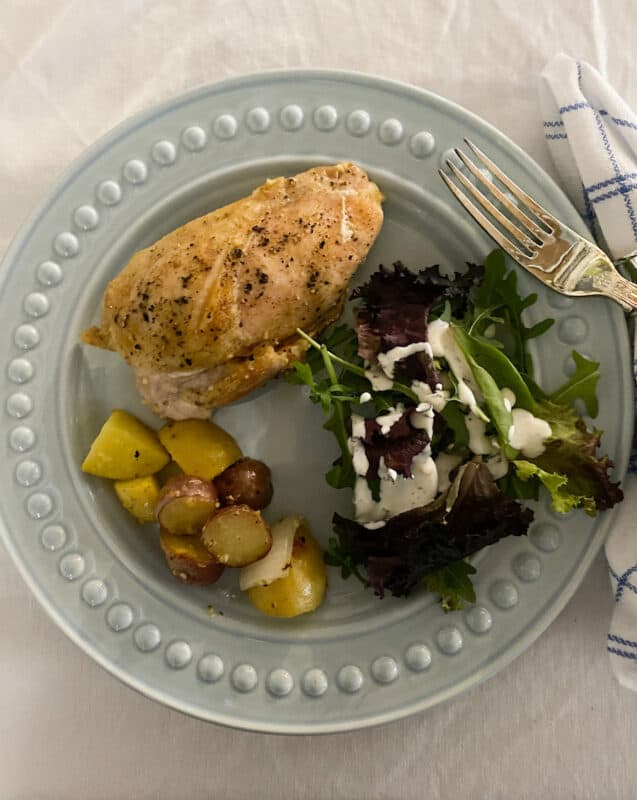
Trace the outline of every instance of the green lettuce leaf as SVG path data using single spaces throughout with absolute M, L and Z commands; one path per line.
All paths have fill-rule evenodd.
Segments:
M 547 441 L 544 452 L 537 457 L 526 460 L 542 471 L 533 473 L 552 491 L 552 497 L 559 496 L 560 505 L 569 502 L 572 508 L 583 507 L 589 515 L 595 515 L 596 511 L 609 509 L 624 498 L 618 484 L 611 482 L 609 474 L 614 464 L 607 456 L 599 458 L 597 452 L 601 437 L 600 430 L 588 430 L 584 421 L 571 406 L 545 401 L 536 405 L 535 415 L 547 421 L 551 427 L 552 435 Z M 556 477 L 548 478 L 547 476 L 559 476 L 566 481 L 558 486 Z
M 576 508 L 583 507 L 587 513 L 594 516 L 596 512 L 595 503 L 592 497 L 574 495 L 568 492 L 568 479 L 565 475 L 545 471 L 536 464 L 525 460 L 515 460 L 513 463 L 515 467 L 517 477 L 526 482 L 535 476 L 546 487 L 551 496 L 553 509 L 559 513 L 567 513 Z

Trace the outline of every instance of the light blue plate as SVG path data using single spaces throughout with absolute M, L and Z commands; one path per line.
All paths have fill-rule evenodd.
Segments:
M 323 71 L 274 73 L 238 79 L 198 90 L 127 121 L 92 147 L 57 184 L 7 253 L 1 276 L 0 315 L 5 327 L 2 432 L 6 452 L 0 469 L 4 491 L 0 509 L 3 539 L 30 588 L 65 633 L 115 676 L 154 699 L 201 718 L 251 730 L 287 733 L 342 731 L 382 723 L 430 707 L 486 679 L 526 649 L 559 612 L 581 581 L 611 522 L 609 512 L 593 520 L 580 513 L 560 520 L 541 502 L 529 538 L 506 540 L 478 556 L 477 605 L 463 613 L 445 616 L 429 595 L 380 601 L 333 573 L 327 602 L 315 615 L 290 621 L 269 620 L 252 609 L 238 593 L 236 575 L 229 571 L 215 587 L 195 589 L 177 584 L 164 567 L 154 528 L 138 528 L 120 507 L 108 482 L 84 476 L 78 467 L 100 425 L 114 407 L 123 407 L 158 425 L 137 399 L 132 373 L 118 356 L 78 345 L 79 332 L 98 319 L 102 290 L 134 252 L 190 219 L 244 195 L 267 178 L 346 158 L 364 165 L 386 194 L 384 228 L 357 281 L 380 264 L 401 260 L 412 268 L 438 263 L 451 268 L 482 257 L 492 246 L 454 201 L 436 174 L 449 149 L 468 136 L 553 212 L 584 233 L 581 222 L 563 194 L 532 161 L 501 134 L 461 108 L 421 90 L 369 76 Z M 236 436 L 245 453 L 266 460 L 272 467 L 276 492 L 269 516 L 305 512 L 318 536 L 326 542 L 333 510 L 350 511 L 347 493 L 328 489 L 322 476 L 335 454 L 332 438 L 321 429 L 321 414 L 295 388 L 277 382 L 253 397 L 218 414 L 219 422 Z M 605 430 L 603 444 L 624 474 L 633 418 L 627 335 L 621 311 L 601 299 L 572 300 L 550 293 L 520 274 L 522 286 L 540 294 L 532 319 L 554 316 L 559 320 L 535 352 L 541 382 L 549 388 L 565 378 L 573 346 L 602 363 L 600 426 Z

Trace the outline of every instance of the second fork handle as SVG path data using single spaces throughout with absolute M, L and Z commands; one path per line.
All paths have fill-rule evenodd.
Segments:
M 637 284 L 624 278 L 618 273 L 614 273 L 611 280 L 604 286 L 603 293 L 607 296 L 616 301 L 627 311 L 633 311 L 637 310 Z M 637 256 L 632 255 L 623 260 L 631 261 L 633 266 L 637 269 Z

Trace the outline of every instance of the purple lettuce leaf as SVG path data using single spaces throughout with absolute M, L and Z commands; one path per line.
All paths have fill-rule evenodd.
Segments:
M 339 538 L 341 548 L 354 564 L 365 568 L 370 585 L 381 598 L 386 590 L 396 596 L 406 596 L 422 583 L 425 576 L 447 565 L 460 560 L 508 535 L 526 535 L 534 513 L 514 500 L 503 495 L 484 463 L 469 462 L 459 480 L 457 496 L 452 508 L 448 513 L 446 508 L 448 493 L 441 495 L 429 505 L 408 511 L 391 518 L 383 528 L 371 531 L 355 521 L 335 514 L 333 518 L 334 529 Z
M 399 419 L 392 425 L 387 434 L 381 433 L 381 425 L 374 419 L 365 419 L 365 436 L 363 442 L 369 463 L 369 468 L 365 477 L 370 480 L 379 478 L 378 471 L 381 456 L 385 464 L 388 469 L 394 469 L 398 474 L 407 478 L 411 477 L 411 464 L 413 457 L 422 452 L 429 442 L 429 436 L 424 430 L 415 428 L 409 423 L 409 416 L 412 409 L 407 409 Z
M 481 268 L 470 264 L 466 273 L 449 278 L 442 276 L 436 266 L 413 273 L 397 261 L 390 270 L 382 266 L 371 277 L 367 283 L 354 289 L 351 298 L 363 300 L 363 305 L 359 310 L 357 318 L 357 332 L 359 344 L 359 355 L 370 363 L 376 363 L 378 353 L 418 342 L 426 342 L 428 318 L 431 307 L 443 298 L 466 298 L 469 288 L 475 284 L 482 273 Z M 398 364 L 400 373 L 412 379 L 424 380 L 434 389 L 439 380 L 430 356 L 423 352 L 408 357 Z

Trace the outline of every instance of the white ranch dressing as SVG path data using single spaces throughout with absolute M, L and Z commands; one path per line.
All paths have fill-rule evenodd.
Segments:
M 483 335 L 487 338 L 494 338 L 496 334 L 496 327 L 495 323 L 491 323 L 484 331 Z
M 426 505 L 435 498 L 438 488 L 438 477 L 435 463 L 429 454 L 424 452 L 414 457 L 411 467 L 412 471 L 412 478 L 401 477 L 394 482 L 382 481 L 381 485 L 379 502 L 384 518 L 390 518 L 402 512 Z
M 515 405 L 516 401 L 516 396 L 512 390 L 505 387 L 500 390 L 503 401 L 505 408 L 510 412 Z
M 366 525 L 369 523 L 383 520 L 384 516 L 380 503 L 374 501 L 371 491 L 365 478 L 360 476 L 356 478 L 354 490 L 355 517 L 357 521 Z
M 457 391 L 460 402 L 470 407 L 474 414 L 483 415 L 478 406 L 478 401 L 481 397 L 477 388 L 472 389 L 473 377 L 471 369 L 464 355 L 455 340 L 449 323 L 439 319 L 429 322 L 428 337 L 431 345 L 433 356 L 445 358 L 457 381 Z
M 378 478 L 382 481 L 390 480 L 395 482 L 398 477 L 398 473 L 395 469 L 387 467 L 383 456 L 381 456 L 379 460 L 378 471 Z
M 354 499 L 356 511 L 356 520 L 366 526 L 371 523 L 389 519 L 405 511 L 426 505 L 434 499 L 438 491 L 438 476 L 436 464 L 428 452 L 422 452 L 414 457 L 411 464 L 412 478 L 406 478 L 397 474 L 395 480 L 380 480 L 380 498 L 378 502 L 374 501 L 366 480 L 362 477 L 357 478 L 354 490 Z M 379 467 L 379 475 L 383 470 Z
M 414 428 L 424 430 L 431 441 L 433 435 L 434 417 L 434 412 L 432 406 L 428 403 L 422 402 L 410 413 L 410 423 Z
M 365 422 L 365 418 L 363 416 L 356 414 L 352 414 L 351 416 L 352 438 L 364 439 L 366 434 Z
M 431 387 L 425 382 L 414 380 L 411 385 L 411 388 L 418 398 L 420 402 L 428 403 L 437 412 L 441 412 L 444 408 L 449 400 L 449 392 L 442 389 L 442 385 L 438 384 L 435 391 L 432 391 Z
M 380 428 L 382 435 L 385 436 L 389 433 L 394 424 L 400 420 L 404 413 L 404 405 L 399 403 L 395 408 L 391 408 L 386 412 L 376 418 L 376 421 Z
M 378 365 L 373 365 L 365 370 L 365 376 L 369 381 L 372 387 L 376 391 L 385 391 L 393 388 L 393 380 L 388 377 Z
M 485 433 L 486 429 L 486 423 L 479 417 L 470 411 L 465 417 L 465 422 L 469 436 L 468 448 L 476 455 L 484 455 L 491 454 L 492 450 L 492 445 Z
M 348 447 L 352 456 L 352 462 L 355 473 L 360 476 L 364 476 L 367 474 L 369 467 L 369 462 L 363 442 L 359 439 L 352 437 L 348 440 Z
M 403 346 L 397 346 L 384 353 L 378 353 L 378 362 L 386 375 L 390 378 L 394 377 L 396 364 L 412 355 L 422 352 L 427 352 L 430 357 L 433 357 L 431 346 L 429 342 L 418 342 Z
M 550 425 L 544 420 L 535 416 L 530 412 L 524 409 L 512 409 L 513 423 L 508 432 L 508 440 L 512 447 L 518 450 L 525 456 L 529 458 L 537 457 L 545 450 L 544 441 L 551 436 L 552 432 Z
M 507 474 L 509 467 L 509 463 L 502 453 L 497 453 L 487 458 L 484 462 L 489 470 L 494 480 L 498 480 Z
M 462 457 L 457 454 L 443 453 L 439 454 L 435 460 L 438 476 L 438 491 L 443 492 L 451 486 L 450 474 L 455 468 L 459 466 L 462 461 Z

